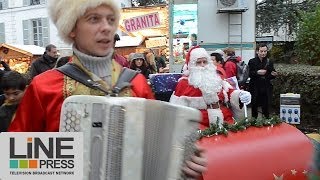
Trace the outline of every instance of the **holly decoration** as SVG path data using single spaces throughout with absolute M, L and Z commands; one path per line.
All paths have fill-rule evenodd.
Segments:
M 209 137 L 211 136 L 223 134 L 223 135 L 227 136 L 229 131 L 234 132 L 243 131 L 250 127 L 260 127 L 269 126 L 273 127 L 274 126 L 282 123 L 282 121 L 279 117 L 275 116 L 269 119 L 263 118 L 254 118 L 248 119 L 248 118 L 238 121 L 237 121 L 233 124 L 223 123 L 222 126 L 217 125 L 220 123 L 212 124 L 210 124 L 210 127 L 204 130 L 199 130 L 200 138 L 205 137 Z

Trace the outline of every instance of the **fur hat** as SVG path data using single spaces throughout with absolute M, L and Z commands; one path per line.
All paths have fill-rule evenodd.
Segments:
M 132 59 L 131 60 L 141 59 L 145 60 L 145 58 L 144 54 L 140 53 L 135 53 L 132 55 Z
M 76 22 L 81 16 L 85 14 L 86 10 L 90 8 L 94 8 L 99 6 L 103 4 L 109 6 L 114 12 L 116 20 L 116 27 L 118 27 L 118 25 L 120 17 L 120 9 L 117 4 L 118 3 L 114 0 L 50 0 L 48 6 L 51 19 L 56 26 L 60 36 L 66 43 L 73 43 L 73 41 L 69 36 L 70 32 L 72 31 L 75 26 Z

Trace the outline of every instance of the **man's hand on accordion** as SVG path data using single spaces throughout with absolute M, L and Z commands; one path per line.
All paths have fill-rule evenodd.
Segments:
M 203 172 L 204 172 L 208 169 L 206 168 L 207 164 L 207 159 L 205 154 L 205 150 L 201 147 L 196 145 L 197 151 L 191 158 L 191 160 L 186 162 L 186 166 L 184 168 L 183 166 L 183 171 L 186 175 L 187 177 L 191 178 L 195 178 L 195 179 L 201 176 Z

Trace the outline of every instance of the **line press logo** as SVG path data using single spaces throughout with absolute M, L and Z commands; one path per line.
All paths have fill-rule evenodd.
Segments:
M 54 138 L 49 136 L 47 145 L 41 138 L 37 137 L 32 138 L 32 137 L 27 138 L 27 147 L 26 154 L 16 154 L 15 138 L 11 136 L 9 140 L 10 142 L 10 169 L 23 168 L 37 168 L 44 169 L 42 168 L 53 169 L 74 169 L 74 154 L 63 154 L 62 150 L 73 149 L 73 145 L 63 145 L 64 143 L 73 142 L 75 138 L 71 137 L 56 137 Z M 40 159 L 40 149 L 44 153 L 47 159 Z
M 0 168 L 6 170 L 4 174 L 0 173 L 0 178 L 9 177 L 12 179 L 12 177 L 25 176 L 33 176 L 32 180 L 36 177 L 45 178 L 42 176 L 48 176 L 53 177 L 53 179 L 64 177 L 69 178 L 68 179 L 77 177 L 82 178 L 83 164 L 83 144 L 82 133 L 57 133 L 1 133 L 0 145 L 5 142 L 7 142 L 7 150 L 6 157 L 7 161 L 3 161 L 1 157 Z M 3 167 L 4 162 L 8 162 L 6 166 Z

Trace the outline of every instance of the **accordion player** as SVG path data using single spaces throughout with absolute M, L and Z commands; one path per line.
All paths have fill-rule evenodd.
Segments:
M 62 106 L 60 127 L 60 131 L 69 132 L 83 132 L 84 141 L 84 157 L 83 180 L 145 180 L 184 179 L 183 174 L 180 169 L 184 161 L 188 159 L 194 152 L 194 143 L 198 137 L 197 130 L 199 122 L 201 118 L 201 114 L 198 110 L 183 106 L 174 105 L 166 102 L 130 97 L 108 97 L 96 96 L 79 95 L 69 97 L 65 100 Z

